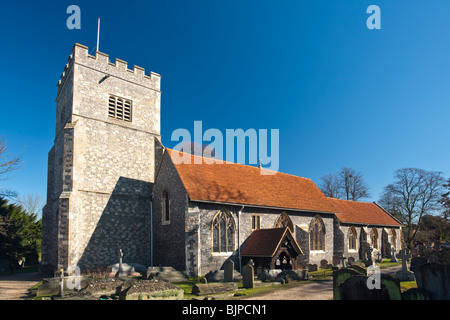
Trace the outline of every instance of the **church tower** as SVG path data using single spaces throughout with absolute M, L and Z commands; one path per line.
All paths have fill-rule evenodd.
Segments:
M 136 66 L 131 70 L 127 68 L 127 62 L 117 59 L 111 64 L 108 55 L 97 51 L 95 56 L 88 54 L 88 48 L 76 43 L 57 85 L 56 110 L 56 125 L 54 145 L 48 155 L 48 175 L 47 202 L 43 212 L 42 267 L 48 270 L 78 266 L 83 269 L 114 264 L 118 262 L 119 249 L 123 250 L 125 262 L 133 262 L 148 265 L 150 258 L 150 213 L 151 191 L 155 176 L 156 160 L 161 149 L 160 138 L 160 75 L 152 72 L 146 75 L 144 69 Z

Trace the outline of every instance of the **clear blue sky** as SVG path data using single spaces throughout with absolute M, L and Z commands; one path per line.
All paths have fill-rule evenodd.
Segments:
M 137 65 L 162 75 L 162 141 L 168 148 L 176 145 L 170 139 L 172 131 L 178 128 L 193 129 L 194 120 L 202 120 L 204 129 L 280 129 L 280 171 L 309 178 L 318 183 L 323 175 L 333 173 L 346 166 L 362 172 L 369 186 L 372 197 L 365 201 L 377 200 L 383 187 L 392 182 L 394 170 L 405 167 L 417 167 L 429 170 L 443 171 L 446 177 L 450 176 L 449 126 L 450 110 L 450 1 L 329 0 L 231 1 L 206 0 L 202 1 L 75 1 L 37 1 L 4 3 L 0 12 L 0 91 L 1 95 L 0 134 L 7 140 L 11 156 L 23 152 L 24 167 L 0 183 L 0 188 L 9 188 L 23 195 L 34 193 L 46 198 L 47 156 L 54 140 L 56 85 L 74 43 L 84 44 L 92 50 L 96 45 L 97 17 L 102 18 L 100 51 L 127 61 L 129 66 Z M 81 10 L 81 30 L 69 30 L 66 26 L 67 6 L 77 4 Z M 373 3 L 381 8 L 381 30 L 368 30 L 366 9 Z

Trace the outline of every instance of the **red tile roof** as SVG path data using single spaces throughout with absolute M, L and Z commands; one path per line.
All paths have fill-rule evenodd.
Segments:
M 336 216 L 341 222 L 350 223 L 368 224 L 379 225 L 399 226 L 402 224 L 399 222 L 375 203 L 362 202 L 356 201 L 352 201 L 330 198 L 328 198 L 337 210 L 338 214 Z
M 262 229 L 254 230 L 248 239 L 241 251 L 241 256 L 266 257 L 273 257 L 281 242 L 284 238 L 286 233 L 290 233 L 288 235 L 294 248 L 298 251 L 299 255 L 303 253 L 289 230 L 286 226 L 285 228 L 280 228 Z
M 336 212 L 334 206 L 314 183 L 309 179 L 278 172 L 268 175 L 261 175 L 261 168 L 222 161 L 222 164 L 215 163 L 211 164 L 205 163 L 205 158 L 198 156 L 186 154 L 175 150 L 166 149 L 173 161 L 177 171 L 186 189 L 190 199 L 194 201 L 205 201 L 280 208 L 305 211 L 326 212 Z M 190 164 L 182 163 L 176 165 L 176 159 L 182 156 L 186 156 L 191 158 Z

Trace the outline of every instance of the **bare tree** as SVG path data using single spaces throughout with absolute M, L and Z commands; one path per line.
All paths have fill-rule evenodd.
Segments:
M 406 227 L 405 242 L 410 248 L 420 228 L 422 217 L 426 214 L 433 214 L 439 207 L 439 201 L 443 193 L 443 188 L 444 180 L 441 172 L 436 172 L 415 168 L 403 168 L 394 172 L 394 182 L 390 188 L 396 200 L 397 209 Z
M 339 178 L 336 174 L 328 174 L 328 175 L 321 177 L 321 182 L 319 186 L 319 187 L 322 191 L 327 197 L 336 198 L 340 198 L 342 194 L 342 190 L 341 182 Z
M 8 173 L 15 170 L 20 169 L 22 165 L 22 154 L 15 156 L 11 157 L 6 154 L 8 149 L 7 144 L 3 137 L 0 140 L 0 181 L 8 179 Z M 17 196 L 16 192 L 6 189 L 0 189 L 0 197 L 4 197 L 13 198 Z
M 39 195 L 35 194 L 29 194 L 26 196 L 20 196 L 20 194 L 17 198 L 16 203 L 22 206 L 28 214 L 33 214 L 39 216 L 41 216 L 41 212 L 44 205 Z
M 338 174 L 341 180 L 343 192 L 346 200 L 358 201 L 359 199 L 369 197 L 368 187 L 361 173 L 357 172 L 353 169 L 345 167 L 344 166 Z
M 405 222 L 401 213 L 400 207 L 401 205 L 401 201 L 400 197 L 396 194 L 395 189 L 393 184 L 390 184 L 385 187 L 384 186 L 383 192 L 378 202 L 380 206 L 381 206 L 392 215 L 397 219 L 402 222 Z
M 329 174 L 321 178 L 321 183 L 319 187 L 325 195 L 329 197 L 349 200 L 356 201 L 362 198 L 369 197 L 368 187 L 366 183 L 363 178 L 362 174 L 350 168 L 344 167 L 338 173 L 334 174 Z
M 6 174 L 14 170 L 16 170 L 20 168 L 22 164 L 21 154 L 17 156 L 13 157 L 7 157 L 6 153 L 8 149 L 7 144 L 3 137 L 1 138 L 0 139 L 0 180 L 4 180 L 6 179 L 5 174 Z

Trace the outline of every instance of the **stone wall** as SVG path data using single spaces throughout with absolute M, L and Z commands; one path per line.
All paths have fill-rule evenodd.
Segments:
M 374 248 L 373 253 L 373 258 L 376 259 L 378 253 L 382 253 L 382 257 L 390 257 L 391 255 L 390 247 L 395 245 L 397 252 L 401 249 L 401 229 L 398 227 L 385 227 L 369 225 L 360 226 L 362 225 L 343 224 L 339 223 L 336 218 L 335 227 L 335 251 L 336 255 L 343 255 L 348 258 L 351 257 L 357 260 L 361 259 L 361 242 L 367 242 L 370 246 Z M 353 226 L 357 234 L 356 241 L 356 249 L 349 249 L 349 233 Z M 371 241 L 370 235 L 374 227 L 377 231 L 378 234 L 377 249 Z M 396 234 L 396 242 L 394 243 L 391 234 L 392 230 L 395 230 Z
M 282 212 L 286 212 L 292 221 L 294 228 L 293 234 L 304 254 L 299 259 L 299 264 L 314 263 L 319 264 L 321 260 L 325 259 L 331 263 L 333 255 L 333 216 L 324 214 L 321 217 L 325 225 L 326 233 L 326 246 L 324 251 L 315 251 L 311 252 L 309 249 L 309 225 L 316 214 L 308 212 L 299 212 L 276 209 L 257 208 L 253 207 L 244 207 L 239 215 L 239 211 L 243 206 L 222 205 L 196 202 L 190 204 L 189 211 L 193 212 L 197 211 L 200 219 L 199 231 L 200 241 L 200 255 L 201 259 L 200 263 L 199 274 L 205 274 L 212 270 L 221 269 L 225 261 L 230 258 L 234 261 L 236 270 L 240 271 L 239 252 L 246 240 L 252 232 L 252 216 L 257 215 L 261 217 L 261 228 L 274 228 L 277 220 Z M 212 249 L 212 220 L 219 210 L 226 210 L 232 214 L 236 226 L 235 239 L 235 250 L 231 253 L 214 253 Z
M 130 71 L 126 62 L 119 59 L 111 64 L 108 55 L 98 52 L 93 56 L 89 55 L 87 47 L 76 44 L 58 83 L 55 135 L 55 145 L 49 157 L 49 174 L 47 203 L 43 216 L 43 263 L 53 264 L 56 258 L 59 267 L 77 265 L 83 268 L 107 265 L 118 262 L 118 250 L 122 247 L 125 262 L 135 262 L 149 265 L 150 253 L 150 208 L 151 190 L 155 175 L 155 144 L 160 137 L 160 76 L 152 72 L 147 76 L 144 69 L 136 66 Z M 132 101 L 132 118 L 130 122 L 108 117 L 109 98 L 111 94 Z M 55 228 L 57 236 L 55 241 Z
M 185 232 L 188 233 L 193 231 L 184 225 L 192 226 L 192 222 L 186 221 L 185 213 L 187 209 L 187 194 L 175 168 L 168 154 L 164 154 L 161 165 L 158 172 L 153 190 L 153 225 L 154 235 L 153 239 L 154 243 L 154 265 L 171 266 L 179 270 L 186 270 L 186 245 Z M 168 193 L 169 199 L 170 216 L 169 221 L 164 221 L 162 209 L 163 193 L 165 189 Z

